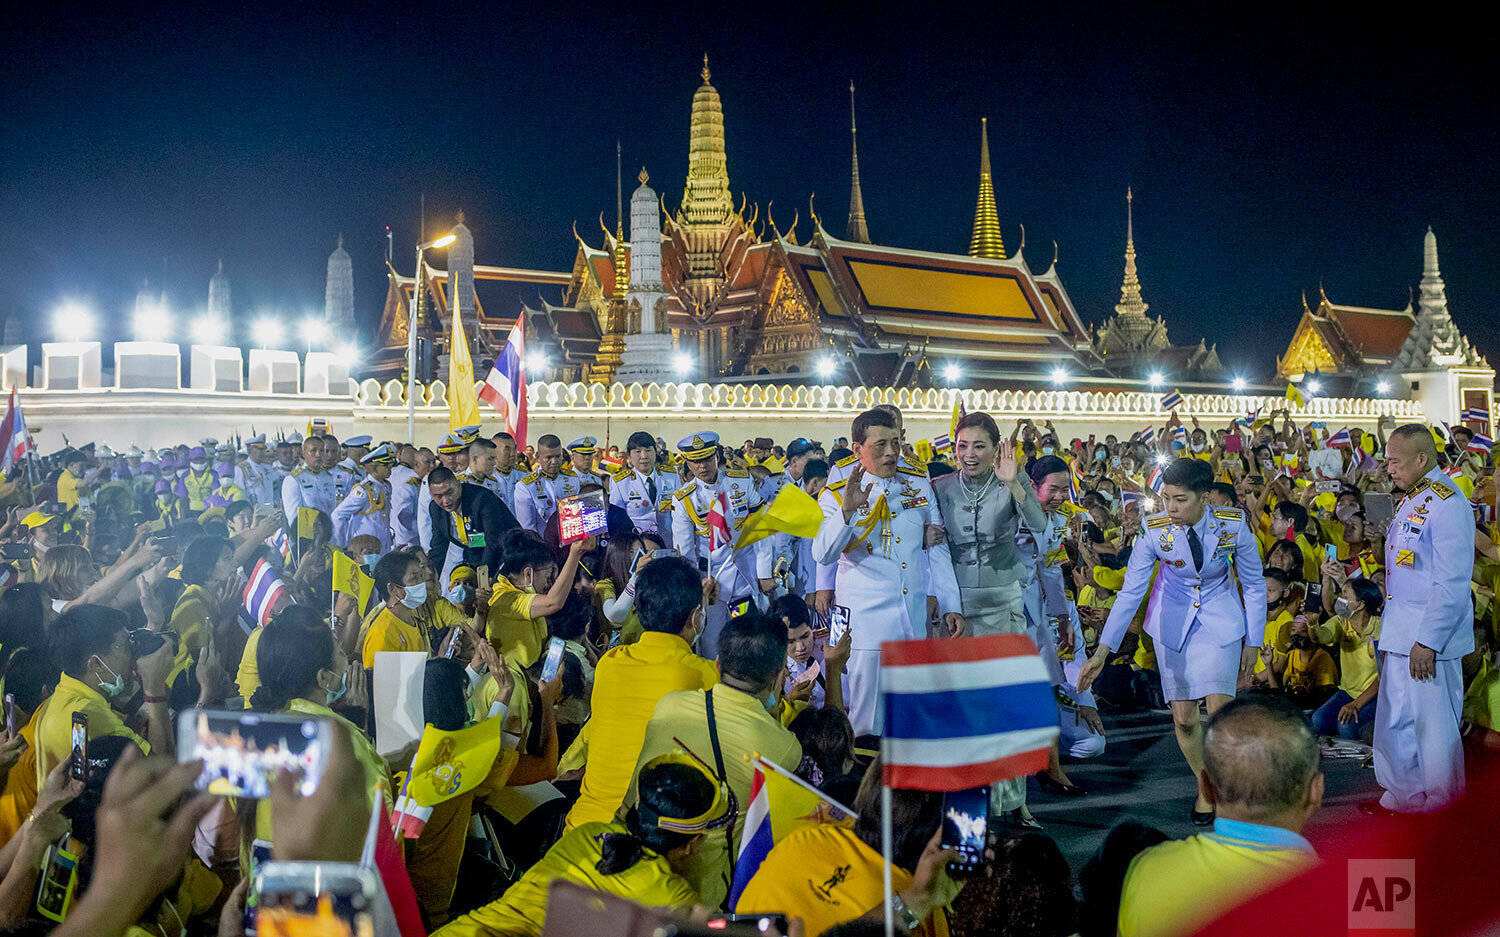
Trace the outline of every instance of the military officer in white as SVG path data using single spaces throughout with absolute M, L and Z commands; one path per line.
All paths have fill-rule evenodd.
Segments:
M 235 467 L 235 482 L 246 494 L 255 505 L 276 505 L 279 493 L 279 477 L 266 444 L 266 435 L 262 433 L 245 440 L 248 460 Z
M 658 470 L 656 441 L 650 433 L 638 431 L 631 434 L 627 442 L 627 465 L 612 476 L 608 503 L 626 510 L 637 531 L 657 533 L 667 546 L 671 547 L 671 497 L 681 485 L 678 475 Z
M 522 527 L 540 534 L 555 510 L 558 499 L 578 494 L 581 481 L 570 465 L 564 465 L 564 454 L 558 436 L 548 433 L 538 438 L 535 451 L 536 471 L 524 476 L 514 489 L 515 508 L 513 513 Z
M 597 449 L 597 440 L 591 436 L 584 436 L 570 442 L 567 447 L 571 469 L 579 479 L 579 485 L 594 483 L 607 488 L 607 479 L 593 468 Z
M 485 488 L 504 500 L 503 495 L 505 488 L 504 482 L 496 476 L 494 469 L 497 457 L 497 447 L 492 441 L 481 437 L 473 440 L 468 448 L 468 469 L 457 477 L 461 483 L 473 484 Z
M 416 453 L 415 447 L 407 445 L 402 447 L 388 482 L 391 488 L 390 523 L 394 546 L 409 546 L 418 543 L 416 509 L 422 482 L 408 461 L 414 461 Z
M 382 445 L 364 456 L 360 461 L 367 473 L 335 509 L 332 516 L 334 544 L 347 545 L 352 538 L 361 535 L 373 535 L 381 542 L 381 555 L 391 550 L 391 533 L 389 520 L 390 498 L 389 480 L 396 460 L 389 445 Z
M 1388 527 L 1385 547 L 1386 599 L 1378 645 L 1381 660 L 1374 740 L 1375 779 L 1385 790 L 1377 804 L 1360 805 L 1367 812 L 1417 812 L 1438 809 L 1464 792 L 1464 762 L 1459 726 L 1464 691 L 1460 658 L 1474 650 L 1471 580 L 1473 574 L 1475 522 L 1471 505 L 1438 466 L 1436 448 L 1429 428 L 1409 423 L 1391 431 L 1386 448 L 1386 466 L 1393 481 L 1406 494 Z
M 478 435 L 478 426 L 461 428 L 449 433 L 438 446 L 437 457 L 440 464 L 458 476 L 467 472 L 469 446 Z M 432 535 L 430 508 L 432 497 L 425 478 L 419 489 L 417 500 L 417 527 L 419 543 L 425 551 L 430 547 Z M 450 555 L 461 555 L 461 549 L 455 544 L 450 544 Z
M 295 525 L 298 519 L 298 510 L 302 507 L 314 508 L 329 515 L 338 503 L 336 479 L 325 469 L 323 458 L 324 449 L 322 437 L 310 436 L 303 443 L 303 456 L 305 463 L 292 471 L 283 482 L 281 495 L 284 515 L 288 523 Z
M 373 438 L 368 435 L 353 436 L 346 439 L 341 448 L 335 438 L 330 435 L 326 438 L 325 447 L 331 443 L 334 453 L 328 457 L 333 463 L 329 469 L 340 486 L 340 500 L 349 493 L 365 474 L 360 461 L 368 452 Z
M 818 497 L 825 516 L 814 542 L 814 556 L 820 563 L 837 564 L 834 604 L 848 609 L 853 641 L 844 693 L 855 734 L 881 733 L 883 725 L 879 691 L 880 645 L 885 641 L 928 637 L 928 595 L 936 597 L 943 632 L 956 638 L 966 631 L 959 593 L 936 499 L 925 473 L 899 466 L 900 438 L 894 417 L 881 410 L 867 410 L 853 420 L 850 438 L 859 461 L 846 478 L 829 484 Z
M 1021 610 L 1024 614 L 1026 631 L 1038 648 L 1054 686 L 1065 682 L 1059 654 L 1070 655 L 1074 642 L 1076 611 L 1066 592 L 1062 567 L 1068 556 L 1064 542 L 1068 529 L 1067 515 L 1062 510 L 1068 499 L 1070 473 L 1066 462 L 1053 454 L 1033 460 L 1026 472 L 1034 485 L 1040 509 L 1040 524 L 1032 516 L 1022 517 L 1016 532 L 1017 554 L 1023 568 Z
M 516 439 L 509 433 L 501 431 L 490 437 L 496 448 L 496 461 L 493 475 L 499 484 L 501 490 L 497 492 L 502 501 L 514 512 L 514 491 L 516 486 L 528 473 L 521 467 Z
M 1213 481 L 1213 471 L 1207 462 L 1182 457 L 1164 470 L 1162 497 L 1166 512 L 1150 515 L 1131 552 L 1123 586 L 1108 617 L 1095 652 L 1078 673 L 1077 688 L 1086 692 L 1123 639 L 1148 589 L 1152 594 L 1143 629 L 1153 639 L 1164 697 L 1171 706 L 1177 742 L 1195 776 L 1203 771 L 1203 732 L 1198 710 L 1202 701 L 1211 715 L 1230 700 L 1251 671 L 1264 635 L 1265 588 L 1261 560 L 1253 530 L 1240 509 L 1211 507 L 1205 497 Z M 1201 827 L 1213 823 L 1214 809 L 1200 795 L 1190 817 Z
M 677 445 L 691 472 L 691 479 L 672 495 L 672 542 L 676 551 L 718 582 L 718 601 L 708 607 L 697 653 L 711 660 L 717 656 L 717 639 L 734 606 L 747 599 L 763 610 L 769 603 L 757 580 L 771 577 L 771 553 L 768 539 L 736 550 L 734 540 L 744 519 L 762 504 L 747 470 L 721 467 L 717 433 L 700 432 L 681 439 Z M 722 527 L 716 522 L 720 514 L 725 518 Z

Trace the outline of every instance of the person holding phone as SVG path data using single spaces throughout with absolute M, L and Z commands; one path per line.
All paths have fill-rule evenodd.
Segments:
M 549 548 L 528 531 L 514 530 L 506 534 L 486 623 L 485 637 L 502 656 L 526 669 L 537 661 L 548 635 L 546 616 L 560 611 L 571 593 L 586 540 L 573 541 L 568 547 L 567 556 L 560 570 Z
M 1203 770 L 1203 731 L 1199 713 L 1199 702 L 1205 702 L 1210 715 L 1229 702 L 1248 677 L 1263 640 L 1264 628 L 1260 610 L 1266 607 L 1266 588 L 1254 533 L 1242 511 L 1232 508 L 1207 508 L 1206 496 L 1214 476 L 1209 464 L 1196 460 L 1178 459 L 1164 469 L 1162 498 L 1167 510 L 1147 517 L 1145 534 L 1135 542 L 1127 568 L 1125 582 L 1114 603 L 1094 654 L 1081 669 L 1076 683 L 1080 691 L 1088 690 L 1120 643 L 1149 589 L 1154 597 L 1146 614 L 1145 629 L 1154 642 L 1164 695 L 1172 709 L 1176 740 L 1195 777 Z M 1213 823 L 1213 805 L 1200 795 L 1190 815 L 1196 825 Z

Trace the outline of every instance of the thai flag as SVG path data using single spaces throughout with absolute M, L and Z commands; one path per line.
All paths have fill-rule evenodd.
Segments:
M 1183 398 L 1179 390 L 1173 389 L 1165 394 L 1161 399 L 1161 409 L 1170 411 L 1182 404 Z
M 1185 448 L 1187 444 L 1187 432 L 1183 426 L 1179 425 L 1172 430 L 1172 441 L 1174 445 L 1180 445 Z
M 728 521 L 728 510 L 726 494 L 720 492 L 711 503 L 707 516 L 707 525 L 709 529 L 709 548 L 711 552 L 721 545 L 732 542 Z
M 257 562 L 243 593 L 243 602 L 238 615 L 239 624 L 248 635 L 254 628 L 268 624 L 275 603 L 286 591 L 283 583 L 272 566 L 263 558 Z
M 1149 447 L 1154 445 L 1155 441 L 1155 432 L 1153 427 L 1147 426 L 1141 433 L 1138 440 L 1143 444 Z
M 1139 492 L 1131 492 L 1127 491 L 1121 493 L 1122 506 L 1134 503 L 1141 504 L 1144 508 L 1144 503 L 1147 499 L 1146 494 Z
M 947 451 L 953 448 L 953 444 L 950 436 L 946 434 L 938 435 L 931 443 L 935 452 Z
M 964 790 L 1044 770 L 1050 750 L 1059 733 L 1058 716 L 1050 679 L 1034 644 L 1025 635 L 994 635 L 975 638 L 902 641 L 882 643 L 880 681 L 885 720 L 882 743 L 883 781 L 889 787 L 934 791 Z
M 478 397 L 487 402 L 505 418 L 507 430 L 515 440 L 518 447 L 526 446 L 527 400 L 525 367 L 525 346 L 523 320 L 519 315 L 510 332 L 504 348 L 478 391 Z
M 291 562 L 292 550 L 290 539 L 285 529 L 278 529 L 274 534 L 264 540 L 266 544 L 276 550 L 283 560 L 283 566 Z
M 1455 479 L 1463 475 L 1462 466 L 1457 463 L 1453 464 L 1448 466 L 1443 469 L 1444 474 Z
M 10 393 L 8 409 L 3 421 L 0 425 L 0 471 L 5 471 L 18 462 L 32 449 L 32 442 L 28 432 L 23 413 L 18 402 L 16 390 L 13 386 Z
M 741 893 L 774 845 L 774 841 L 764 769 L 757 761 L 750 796 L 745 812 L 742 838 L 736 862 L 729 904 L 730 909 L 736 907 Z
M 1160 494 L 1164 486 L 1163 477 L 1163 466 L 1160 464 L 1153 464 L 1147 476 L 1147 485 L 1150 490 L 1156 493 Z
M 1490 422 L 1490 414 L 1488 408 L 1479 408 L 1468 408 L 1463 411 L 1461 417 L 1461 422 L 1479 422 L 1487 424 Z
M 1329 438 L 1326 445 L 1330 448 L 1352 448 L 1352 442 L 1348 428 L 1343 428 Z
M 1466 447 L 1467 451 L 1483 454 L 1489 454 L 1493 447 L 1493 441 L 1491 437 L 1483 434 L 1475 434 L 1472 439 Z

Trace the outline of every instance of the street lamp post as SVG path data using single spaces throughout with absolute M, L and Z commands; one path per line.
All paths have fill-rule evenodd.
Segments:
M 413 295 L 409 308 L 407 363 L 408 368 L 407 397 L 408 401 L 407 412 L 408 443 L 415 446 L 415 417 L 417 340 L 416 333 L 418 307 L 420 303 L 424 281 L 423 275 L 425 250 L 446 247 L 455 240 L 455 235 L 450 234 L 416 245 L 416 268 Z

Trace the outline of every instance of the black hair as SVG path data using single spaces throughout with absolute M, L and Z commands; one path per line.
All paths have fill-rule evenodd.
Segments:
M 45 587 L 38 583 L 28 583 L 22 582 L 0 592 L 0 665 L 16 651 L 24 647 L 43 647 L 46 642 L 45 617 Z
M 730 620 L 721 630 L 718 645 L 718 663 L 722 675 L 736 678 L 756 687 L 766 687 L 772 684 L 785 665 L 788 630 L 781 620 L 756 611 L 752 611 Z
M 1378 616 L 1383 612 L 1385 597 L 1384 593 L 1377 583 L 1367 578 L 1360 577 L 1348 579 L 1348 583 L 1355 596 L 1364 606 L 1367 613 L 1371 616 Z
M 809 758 L 822 774 L 825 783 L 843 777 L 845 761 L 852 761 L 854 757 L 855 736 L 849 718 L 840 710 L 825 707 L 805 709 L 794 718 L 787 728 L 799 740 L 805 758 Z
M 1282 500 L 1277 503 L 1274 510 L 1284 519 L 1288 521 L 1293 531 L 1300 533 L 1306 531 L 1309 521 L 1309 515 L 1307 510 L 1303 505 L 1287 500 Z
M 606 834 L 601 844 L 601 856 L 595 867 L 602 875 L 615 875 L 628 870 L 642 858 L 647 848 L 660 856 L 691 841 L 698 835 L 662 829 L 656 822 L 658 817 L 696 817 L 708 811 L 717 795 L 715 789 L 703 773 L 690 766 L 671 762 L 647 767 L 641 771 L 638 781 L 638 803 L 628 809 L 625 820 L 626 834 Z
M 497 448 L 493 441 L 478 436 L 468 447 L 472 450 L 477 448 L 483 451 L 493 450 Z
M 1267 549 L 1263 567 L 1267 569 L 1272 568 L 1269 563 L 1276 553 L 1281 552 L 1289 553 L 1295 561 L 1291 572 L 1287 573 L 1290 582 L 1301 582 L 1304 559 L 1301 549 L 1293 542 L 1285 540 L 1274 540 Z
M 1214 482 L 1209 487 L 1208 491 L 1211 493 L 1217 493 L 1222 495 L 1229 499 L 1230 504 L 1237 507 L 1241 504 L 1238 493 L 1232 484 L 1222 482 Z
M 1057 843 L 1044 833 L 1022 832 L 999 839 L 994 849 L 993 874 L 972 876 L 953 903 L 950 930 L 953 937 L 1025 934 L 1041 937 L 1058 937 L 1075 933 L 1076 901 L 1073 891 L 1071 870 Z
M 468 719 L 466 700 L 467 679 L 464 664 L 458 660 L 447 658 L 434 658 L 426 661 L 423 688 L 423 720 L 440 731 L 456 731 L 463 728 Z
M 1163 486 L 1169 485 L 1187 490 L 1200 495 L 1207 493 L 1213 483 L 1213 471 L 1209 463 L 1198 459 L 1178 458 L 1167 465 L 1161 475 Z
M 648 561 L 637 575 L 636 590 L 636 607 L 638 619 L 645 631 L 679 634 L 688 626 L 694 610 L 699 608 L 702 602 L 702 581 L 699 571 L 685 557 L 673 556 Z
M 4 684 L 6 692 L 13 695 L 17 705 L 32 714 L 50 694 L 58 679 L 59 669 L 52 659 L 48 648 L 43 643 L 37 646 L 19 647 L 10 652 L 4 666 Z
M 910 872 L 914 872 L 928 843 L 941 824 L 943 794 L 935 792 L 906 789 L 891 789 L 891 810 L 894 839 L 892 846 L 892 859 L 895 866 Z M 856 814 L 854 832 L 857 838 L 874 850 L 882 849 L 880 798 L 882 763 L 878 755 L 867 769 L 852 807 Z
M 1078 875 L 1080 895 L 1078 930 L 1081 937 L 1113 937 L 1117 933 L 1120 898 L 1127 869 L 1137 855 L 1149 848 L 1166 841 L 1169 837 L 1158 829 L 1127 820 L 1110 830 L 1096 852 L 1085 863 Z
M 551 636 L 565 640 L 582 641 L 592 619 L 592 604 L 588 597 L 574 590 L 570 590 L 561 609 L 545 617 Z
M 437 465 L 427 474 L 426 481 L 430 489 L 431 485 L 456 480 L 456 476 L 452 471 L 445 466 Z
M 825 459 L 811 458 L 803 465 L 803 478 L 827 478 L 829 473 L 829 464 Z
M 191 541 L 185 550 L 181 564 L 180 578 L 183 582 L 193 585 L 203 585 L 208 582 L 220 558 L 226 550 L 232 550 L 232 544 L 227 539 L 210 536 L 201 536 Z
M 1263 578 L 1275 581 L 1279 583 L 1285 588 L 1291 584 L 1291 580 L 1287 573 L 1279 568 L 1267 566 L 1263 570 Z
M 880 427 L 897 429 L 896 418 L 886 411 L 879 408 L 873 408 L 865 411 L 857 415 L 852 422 L 850 439 L 857 444 L 864 444 L 869 429 L 873 427 Z
M 501 556 L 499 574 L 509 576 L 517 574 L 529 567 L 543 567 L 556 564 L 556 559 L 552 552 L 542 540 L 533 532 L 522 528 L 513 528 L 501 536 Z
M 641 431 L 636 431 L 631 434 L 627 440 L 626 449 L 626 453 L 638 449 L 650 449 L 656 452 L 656 440 L 649 432 Z
M 802 597 L 789 594 L 778 598 L 772 602 L 769 611 L 770 616 L 778 621 L 785 621 L 788 631 L 792 628 L 805 625 L 811 627 L 811 617 L 806 603 Z
M 536 448 L 539 449 L 546 447 L 551 448 L 561 448 L 562 445 L 559 437 L 554 434 L 544 434 L 536 440 Z
M 412 565 L 418 561 L 418 557 L 413 553 L 401 551 L 394 551 L 385 555 L 377 562 L 372 574 L 376 589 L 382 601 L 388 601 L 390 597 L 390 588 L 391 584 L 404 586 L 404 580 Z
M 264 628 L 256 649 L 256 660 L 261 686 L 255 690 L 250 701 L 251 708 L 261 711 L 279 711 L 316 681 L 318 672 L 327 668 L 334 655 L 335 647 L 333 635 L 316 610 L 301 606 L 289 606 L 273 617 Z
M 254 506 L 250 501 L 241 499 L 230 503 L 224 510 L 224 521 L 226 525 L 241 513 L 249 512 L 253 514 Z
M 62 671 L 74 677 L 82 676 L 91 657 L 108 653 L 116 635 L 128 627 L 128 619 L 124 612 L 101 605 L 81 604 L 68 609 L 52 623 L 48 631 L 49 654 Z
M 979 428 L 990 436 L 991 444 L 998 444 L 1001 438 L 997 424 L 988 413 L 977 411 L 965 414 L 958 422 L 954 430 L 952 442 L 956 445 L 957 435 L 967 428 Z
M 1055 455 L 1046 455 L 1035 459 L 1027 466 L 1026 470 L 1034 484 L 1039 484 L 1048 476 L 1059 473 L 1069 473 L 1068 464 L 1061 458 Z

